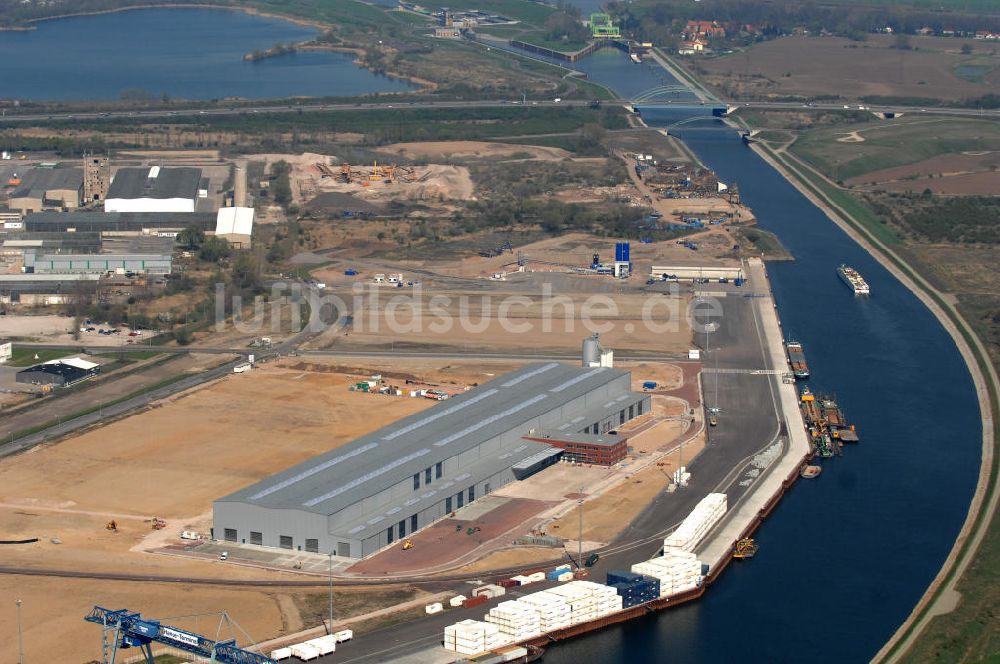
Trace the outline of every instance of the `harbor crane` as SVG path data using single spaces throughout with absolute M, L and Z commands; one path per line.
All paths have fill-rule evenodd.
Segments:
M 118 651 L 135 647 L 140 648 L 145 657 L 146 664 L 154 664 L 150 643 L 157 643 L 181 650 L 212 662 L 231 664 L 276 664 L 274 660 L 266 656 L 236 647 L 236 640 L 218 641 L 184 630 L 164 625 L 160 621 L 145 619 L 138 613 L 126 609 L 112 610 L 97 606 L 83 619 L 102 626 L 102 664 L 114 664 Z

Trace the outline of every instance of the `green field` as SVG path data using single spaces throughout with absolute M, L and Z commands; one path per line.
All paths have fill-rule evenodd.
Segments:
M 606 106 L 592 110 L 586 102 L 574 104 L 568 101 L 560 107 L 537 107 L 514 105 L 496 108 L 432 109 L 408 108 L 403 103 L 391 108 L 321 113 L 270 113 L 206 116 L 201 115 L 172 117 L 167 124 L 191 130 L 237 132 L 247 136 L 302 132 L 344 132 L 364 134 L 369 142 L 428 140 L 466 140 L 498 137 L 572 132 L 587 124 L 596 123 L 607 129 L 627 128 L 626 111 L 620 107 Z M 164 119 L 160 118 L 118 120 L 101 120 L 71 125 L 76 130 L 113 131 L 129 126 L 137 134 L 163 132 Z M 40 124 L 57 127 L 70 126 L 66 121 Z
M 7 363 L 8 366 L 21 367 L 26 367 L 35 365 L 44 362 L 65 357 L 72 354 L 65 350 L 51 350 L 19 348 L 15 346 L 12 352 L 12 357 Z
M 833 179 L 845 180 L 879 170 L 913 163 L 940 155 L 974 151 L 1000 150 L 1000 122 L 974 119 L 927 117 L 914 113 L 897 120 L 868 123 L 854 127 L 845 125 L 814 130 L 803 133 L 792 148 L 793 152 Z M 864 138 L 863 142 L 838 142 L 853 130 Z

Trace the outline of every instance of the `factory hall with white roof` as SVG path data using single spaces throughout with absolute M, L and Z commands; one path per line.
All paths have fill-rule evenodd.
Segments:
M 529 364 L 402 420 L 221 498 L 214 502 L 213 537 L 223 541 L 356 558 L 367 557 L 507 484 L 522 479 L 558 461 L 564 450 L 546 443 L 525 439 L 540 430 L 577 434 L 602 435 L 650 411 L 650 395 L 632 392 L 630 372 L 586 360 L 583 367 L 550 362 Z

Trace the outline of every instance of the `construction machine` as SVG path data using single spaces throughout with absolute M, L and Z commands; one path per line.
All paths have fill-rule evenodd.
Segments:
M 404 541 L 402 546 L 402 550 L 405 551 L 412 549 L 414 545 L 410 539 L 408 539 Z
M 118 528 L 117 529 L 117 524 L 115 520 L 110 520 L 112 521 L 107 522 L 105 528 L 110 531 L 117 532 Z
M 754 539 L 748 537 L 738 540 L 734 547 L 733 557 L 737 559 L 747 559 L 751 558 L 755 555 L 759 548 Z

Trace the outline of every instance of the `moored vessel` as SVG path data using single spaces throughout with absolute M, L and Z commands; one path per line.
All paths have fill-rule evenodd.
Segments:
M 843 264 L 838 269 L 838 273 L 840 277 L 853 291 L 855 295 L 870 295 L 870 287 L 864 278 L 853 268 Z
M 785 344 L 786 352 L 791 369 L 796 379 L 801 380 L 809 379 L 810 374 L 809 369 L 804 354 L 801 342 L 789 340 Z

